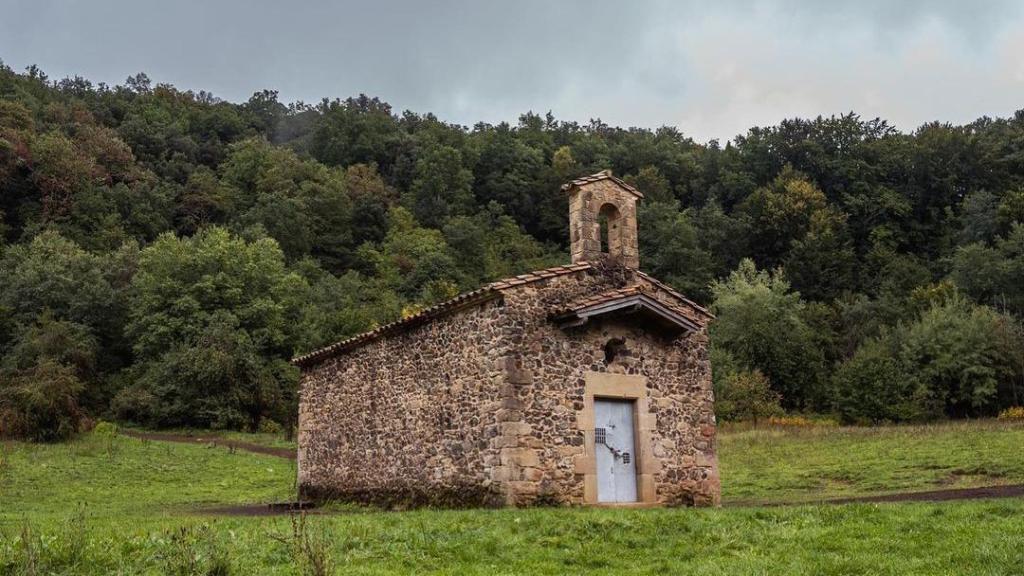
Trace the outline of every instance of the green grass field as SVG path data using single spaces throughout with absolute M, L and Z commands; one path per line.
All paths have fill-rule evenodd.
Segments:
M 224 517 L 203 513 L 211 507 L 289 499 L 293 493 L 294 464 L 287 460 L 212 447 L 117 438 L 110 444 L 91 437 L 60 445 L 3 444 L 0 463 L 0 574 L 304 574 L 325 563 L 329 574 L 437 574 L 1024 574 L 1024 498 L 919 504 L 866 504 L 759 507 L 744 503 L 775 503 L 908 490 L 1024 482 L 1024 426 L 977 422 L 909 428 L 725 431 L 719 441 L 724 509 L 551 509 L 383 512 L 354 510 L 309 518 L 297 528 L 290 517 Z
M 756 429 L 744 431 L 726 431 L 720 435 L 718 445 L 724 502 L 728 504 L 792 502 L 899 492 L 1024 483 L 1024 424 L 986 420 L 917 426 L 862 428 Z

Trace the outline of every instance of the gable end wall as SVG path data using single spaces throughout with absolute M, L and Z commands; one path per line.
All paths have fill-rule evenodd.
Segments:
M 562 330 L 547 320 L 546 310 L 557 309 L 581 297 L 629 285 L 642 285 L 658 300 L 677 307 L 680 302 L 648 281 L 622 268 L 608 267 L 527 286 L 506 294 L 506 305 L 513 322 L 524 329 L 516 334 L 510 362 L 521 376 L 515 388 L 522 434 L 517 457 L 531 463 L 530 467 L 515 466 L 506 473 L 511 479 L 509 499 L 518 503 L 553 502 L 572 504 L 596 504 L 596 489 L 592 409 L 595 396 L 634 399 L 637 413 L 639 499 L 642 503 L 668 505 L 717 505 L 721 499 L 715 445 L 715 422 L 706 329 L 670 340 L 628 320 L 595 320 L 580 328 Z M 605 363 L 604 345 L 613 338 L 624 340 L 624 348 L 612 363 Z

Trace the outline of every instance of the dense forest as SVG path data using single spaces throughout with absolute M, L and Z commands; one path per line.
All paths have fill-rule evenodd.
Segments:
M 20 74 L 0 63 L 0 434 L 48 440 L 66 437 L 99 417 L 158 427 L 190 426 L 270 430 L 293 424 L 298 371 L 287 362 L 294 355 L 387 322 L 496 278 L 567 262 L 567 200 L 558 186 L 569 179 L 609 168 L 645 193 L 639 216 L 642 268 L 713 309 L 712 354 L 719 415 L 725 418 L 750 419 L 785 412 L 827 414 L 854 423 L 988 416 L 1024 402 L 1024 109 L 1005 119 L 982 118 L 968 125 L 926 124 L 909 133 L 853 113 L 755 128 L 729 142 L 697 143 L 673 127 L 617 129 L 594 119 L 585 125 L 527 112 L 514 124 L 458 126 L 424 113 L 398 112 L 375 97 L 282 104 L 274 91 L 264 91 L 239 104 L 153 82 L 142 73 L 113 88 L 77 77 L 54 81 L 33 65 Z

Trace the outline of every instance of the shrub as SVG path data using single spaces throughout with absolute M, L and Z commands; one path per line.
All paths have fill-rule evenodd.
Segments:
M 720 388 L 716 393 L 716 413 L 724 420 L 747 420 L 757 422 L 765 418 L 783 414 L 780 404 L 780 395 L 771 389 L 768 379 L 758 370 L 740 370 L 728 373 L 722 378 Z
M 906 361 L 922 379 L 936 405 L 937 409 L 952 417 L 995 415 L 1000 384 L 1013 378 L 1013 353 L 1002 335 L 1006 330 L 1007 318 L 986 306 L 973 305 L 960 297 L 945 304 L 932 307 L 915 323 L 906 327 L 901 334 L 901 351 Z
M 861 345 L 852 358 L 842 364 L 834 374 L 834 386 L 836 393 L 836 408 L 843 422 L 860 424 L 902 421 L 927 420 L 941 416 L 941 409 L 931 401 L 928 389 L 900 356 L 894 336 L 887 332 L 878 338 L 870 340 Z
M 995 415 L 1001 390 L 1011 385 L 1020 374 L 1015 357 L 1021 348 L 1020 339 L 1006 317 L 985 306 L 979 306 L 955 297 L 924 312 L 916 322 L 899 325 L 862 344 L 850 359 L 839 367 L 833 379 L 837 409 L 844 422 L 920 421 L 948 417 Z
M 114 397 L 111 403 L 111 412 L 121 421 L 142 424 L 151 422 L 153 418 L 154 407 L 157 403 L 157 399 L 149 389 L 139 384 L 131 384 L 121 389 Z
M 291 532 L 284 534 L 271 534 L 270 537 L 280 543 L 285 545 L 290 549 L 295 565 L 300 567 L 302 574 L 310 576 L 325 576 L 332 573 L 330 549 L 330 540 L 321 524 L 315 528 L 307 522 L 307 515 L 303 512 L 290 515 L 291 523 Z
M 21 372 L 0 390 L 0 433 L 12 437 L 21 437 L 36 441 L 57 441 L 66 439 L 79 431 L 84 415 L 79 406 L 78 399 L 84 388 L 71 367 L 47 360 L 32 368 Z
M 104 452 L 109 456 L 115 452 L 116 442 L 119 430 L 116 424 L 104 421 L 99 421 L 93 428 L 89 435 L 89 443 L 97 445 Z
M 1015 406 L 1003 410 L 999 413 L 998 418 L 999 420 L 1024 421 L 1024 406 Z
M 269 434 L 281 434 L 285 429 L 276 421 L 269 419 L 264 419 L 260 421 L 258 432 Z
M 119 432 L 119 427 L 113 423 L 105 421 L 100 421 L 92 428 L 92 434 L 98 437 L 113 438 L 117 436 Z
M 768 420 L 768 426 L 803 428 L 820 427 L 834 427 L 838 426 L 838 422 L 830 418 L 812 418 L 801 416 L 783 416 L 779 417 L 770 417 Z
M 198 526 L 181 526 L 165 534 L 169 544 L 160 556 L 163 561 L 163 574 L 187 576 L 195 575 L 218 576 L 229 576 L 233 571 L 229 550 L 218 541 L 215 533 L 206 523 Z

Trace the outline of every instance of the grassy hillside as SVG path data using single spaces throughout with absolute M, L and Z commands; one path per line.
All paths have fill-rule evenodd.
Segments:
M 203 512 L 216 505 L 264 502 L 288 498 L 293 489 L 294 464 L 288 460 L 200 445 L 147 442 L 121 437 L 109 444 L 92 437 L 55 445 L 4 444 L 0 475 L 0 575 L 32 573 L 75 574 L 314 574 L 312 560 L 326 557 L 331 573 L 546 574 L 586 573 L 791 574 L 1019 574 L 1024 560 L 1024 499 L 914 504 L 811 505 L 763 508 L 736 504 L 753 501 L 775 502 L 960 485 L 1024 482 L 1019 446 L 1024 445 L 1024 426 L 977 422 L 910 428 L 733 431 L 722 434 L 720 446 L 725 508 L 717 510 L 669 509 L 646 510 L 558 509 L 384 512 L 350 511 L 311 517 L 297 530 L 289 517 L 222 517 Z

